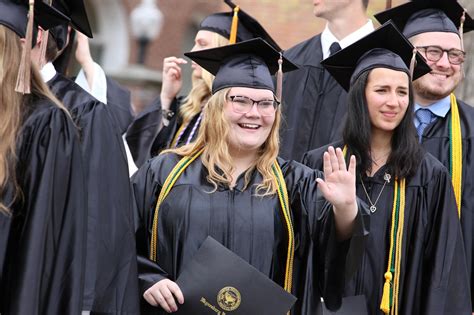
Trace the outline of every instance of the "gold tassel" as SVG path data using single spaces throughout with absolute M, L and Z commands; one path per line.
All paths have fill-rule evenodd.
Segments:
M 39 59 L 38 61 L 39 69 L 42 69 L 47 62 L 46 57 L 46 53 L 49 35 L 49 31 L 43 31 L 43 35 L 41 41 Z
M 235 6 L 234 11 L 234 15 L 233 15 L 231 27 L 229 40 L 229 44 L 234 44 L 236 43 L 238 27 L 238 18 L 239 6 Z
M 381 304 L 380 309 L 387 315 L 390 311 L 390 289 L 392 277 L 392 273 L 387 271 L 384 275 L 385 279 L 385 282 L 383 288 L 383 292 Z
M 280 57 L 278 61 L 278 69 L 276 78 L 277 78 L 276 96 L 278 101 L 281 103 L 282 99 L 282 84 L 283 76 L 282 65 L 283 61 L 282 54 L 280 51 Z
M 413 80 L 414 73 L 414 69 L 416 65 L 416 56 L 417 52 L 416 48 L 413 48 L 413 52 L 412 57 L 410 61 L 410 68 L 409 68 L 411 80 Z
M 19 70 L 17 78 L 16 86 L 15 91 L 24 94 L 30 94 L 31 66 L 31 60 L 32 38 L 33 33 L 34 11 L 34 0 L 29 0 L 28 22 L 27 26 L 26 35 L 26 39 L 23 48 Z

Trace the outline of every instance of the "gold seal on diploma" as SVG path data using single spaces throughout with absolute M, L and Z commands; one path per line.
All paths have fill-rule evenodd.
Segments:
M 218 304 L 223 310 L 228 311 L 233 311 L 237 309 L 240 305 L 241 301 L 241 297 L 240 293 L 236 288 L 228 286 L 229 287 L 225 287 L 220 290 L 217 296 L 217 300 Z

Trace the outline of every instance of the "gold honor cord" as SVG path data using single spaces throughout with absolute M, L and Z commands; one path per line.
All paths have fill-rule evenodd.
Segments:
M 277 183 L 278 187 L 278 194 L 280 203 L 283 213 L 288 231 L 288 249 L 285 273 L 284 289 L 291 293 L 293 272 L 294 246 L 294 233 L 289 206 L 289 200 L 286 185 L 280 167 L 276 161 L 272 167 L 274 175 L 274 179 Z M 203 153 L 203 148 L 191 156 L 186 156 L 182 158 L 172 170 L 166 179 L 160 192 L 155 209 L 152 230 L 152 234 L 150 246 L 150 259 L 156 262 L 157 258 L 158 230 L 158 226 L 159 208 L 163 201 L 168 195 L 178 178 L 191 163 Z
M 463 153 L 462 150 L 462 138 L 460 120 L 459 111 L 455 95 L 453 93 L 450 95 L 451 103 L 451 119 L 449 127 L 450 135 L 450 170 L 455 196 L 456 201 L 458 209 L 458 216 L 461 217 L 461 206 L 462 172 L 463 167 L 462 158 Z
M 385 314 L 398 315 L 398 301 L 401 265 L 402 251 L 404 227 L 405 198 L 406 184 L 405 178 L 399 180 L 396 177 L 394 185 L 394 196 L 392 209 L 392 213 L 389 256 L 387 270 L 384 275 L 385 281 L 383 288 L 383 293 L 380 308 Z M 347 146 L 345 145 L 343 149 L 344 156 L 347 156 Z
M 292 287 L 293 267 L 294 251 L 294 231 L 292 223 L 291 214 L 289 205 L 289 201 L 286 184 L 279 164 L 275 161 L 272 168 L 278 188 L 278 195 L 283 213 L 288 232 L 288 245 L 287 258 L 285 272 L 285 277 L 284 288 L 287 292 L 291 293 Z
M 172 170 L 166 179 L 160 192 L 155 209 L 154 217 L 153 221 L 151 242 L 150 247 L 150 259 L 156 262 L 157 260 L 157 249 L 158 227 L 158 222 L 159 208 L 161 204 L 171 190 L 176 181 L 186 168 L 188 166 L 203 152 L 203 148 L 192 155 L 183 157 Z
M 171 143 L 170 148 L 174 148 L 177 147 L 178 141 L 179 141 L 179 137 L 183 131 L 187 126 L 188 125 L 182 124 L 178 130 L 176 134 Z

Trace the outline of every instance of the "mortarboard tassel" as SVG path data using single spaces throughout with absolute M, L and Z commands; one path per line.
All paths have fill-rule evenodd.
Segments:
M 31 66 L 31 59 L 32 39 L 34 16 L 34 0 L 29 0 L 28 23 L 27 22 L 26 39 L 23 48 L 19 70 L 16 85 L 15 91 L 24 94 L 30 94 Z
M 392 1 L 390 0 L 386 0 L 386 9 L 385 7 L 386 10 L 391 9 L 392 5 Z
M 283 76 L 282 65 L 283 61 L 282 57 L 282 53 L 280 51 L 280 56 L 278 60 L 278 69 L 276 77 L 277 79 L 276 96 L 279 102 L 281 103 L 282 95 L 282 84 Z
M 236 43 L 238 27 L 238 18 L 239 6 L 235 6 L 234 10 L 233 8 L 234 14 L 232 20 L 230 34 L 229 40 L 229 44 L 234 44 Z
M 49 30 L 45 31 L 43 31 L 43 34 L 40 47 L 40 51 L 38 63 L 39 65 L 39 69 L 42 69 L 45 64 L 47 63 L 46 58 L 46 53 L 49 35 Z M 50 6 L 52 5 L 52 1 L 50 0 L 48 1 L 44 1 Z
M 460 19 L 459 33 L 461 45 L 461 50 L 464 51 L 464 44 L 463 33 L 464 33 L 463 29 L 465 20 L 466 10 L 465 8 L 463 11 L 463 13 Z M 465 73 L 464 68 L 461 64 L 462 75 L 463 79 L 465 77 Z
M 47 63 L 46 58 L 46 53 L 49 35 L 49 30 L 45 31 L 43 31 L 43 35 L 41 40 L 40 49 L 39 59 L 38 61 L 39 67 L 41 70 L 46 63 Z
M 459 34 L 461 41 L 461 50 L 465 51 L 464 50 L 464 46 L 463 35 L 464 30 L 463 32 L 464 23 L 466 18 L 465 16 L 466 14 L 466 9 L 464 9 L 463 13 L 460 19 Z
M 410 72 L 410 76 L 411 80 L 413 80 L 414 70 L 414 69 L 416 65 L 416 56 L 417 52 L 416 48 L 413 48 L 413 52 L 412 57 L 410 61 L 410 66 L 409 70 Z

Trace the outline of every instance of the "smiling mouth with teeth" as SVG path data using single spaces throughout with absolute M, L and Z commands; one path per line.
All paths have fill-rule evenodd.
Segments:
M 261 127 L 259 125 L 249 124 L 238 124 L 241 128 L 248 129 L 257 129 Z

